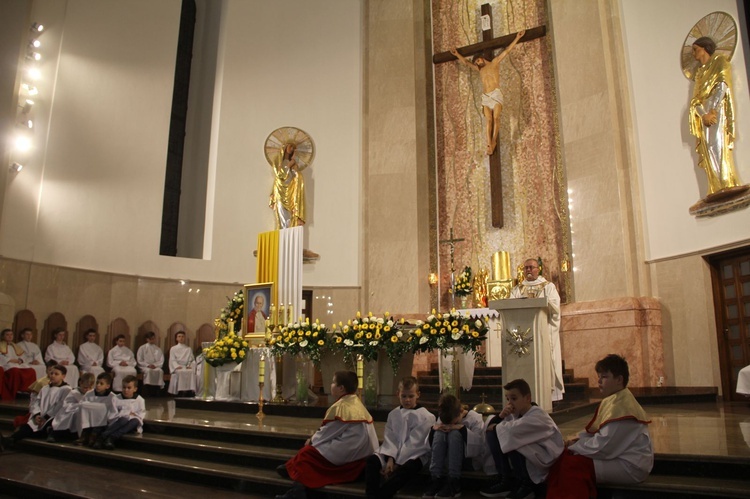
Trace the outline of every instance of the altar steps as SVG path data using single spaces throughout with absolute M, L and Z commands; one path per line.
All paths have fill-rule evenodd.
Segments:
M 502 403 L 502 390 L 503 380 L 501 367 L 482 367 L 476 366 L 471 390 L 461 392 L 461 402 L 471 407 L 481 402 L 484 395 L 486 402 L 496 407 Z M 436 408 L 440 394 L 439 375 L 439 369 L 437 364 L 432 364 L 430 371 L 418 371 L 417 376 L 421 391 L 420 403 L 431 409 Z M 576 378 L 573 369 L 565 369 L 564 374 L 565 392 L 564 401 L 568 402 L 575 401 L 587 401 L 589 394 L 588 378 Z
M 274 468 L 283 463 L 300 448 L 317 422 L 302 420 L 294 427 L 269 424 L 260 427 L 252 415 L 245 424 L 237 422 L 237 429 L 215 426 L 207 420 L 196 420 L 192 423 L 152 420 L 146 420 L 146 431 L 142 436 L 130 435 L 123 438 L 115 451 L 94 450 L 69 443 L 51 443 L 41 440 L 26 440 L 19 442 L 14 450 L 0 455 L 1 469 L 8 469 L 28 453 L 46 460 L 53 457 L 62 464 L 81 466 L 77 474 L 88 478 L 91 469 L 103 469 L 132 474 L 132 482 L 139 483 L 145 476 L 150 480 L 183 487 L 186 482 L 214 488 L 213 497 L 240 492 L 252 497 L 270 497 L 289 488 L 291 481 L 279 477 Z M 642 484 L 612 488 L 600 487 L 601 497 L 635 498 L 646 497 L 750 497 L 750 477 L 746 471 L 750 465 L 750 458 L 662 455 L 657 454 L 653 474 Z M 464 499 L 479 498 L 478 490 L 492 482 L 482 473 L 468 472 L 462 478 Z M 356 498 L 365 496 L 363 482 L 325 487 L 329 498 Z M 24 487 L 23 479 L 15 478 L 8 484 L 7 471 L 0 470 L 3 496 L 30 497 L 29 493 L 11 493 Z M 9 434 L 13 416 L 23 413 L 23 408 L 0 405 L 0 425 L 5 435 Z M 426 473 L 422 473 L 419 480 L 398 496 L 404 499 L 421 497 L 427 478 Z M 33 497 L 96 497 L 70 493 L 58 494 L 58 490 L 50 489 L 45 491 L 34 490 Z

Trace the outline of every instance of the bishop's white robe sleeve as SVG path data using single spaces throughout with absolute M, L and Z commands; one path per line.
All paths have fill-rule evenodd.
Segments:
M 364 423 L 345 423 L 338 421 L 331 421 L 320 428 L 311 439 L 311 444 L 330 462 L 335 465 L 340 465 L 368 457 L 374 453 L 378 447 L 378 439 L 372 424 Z

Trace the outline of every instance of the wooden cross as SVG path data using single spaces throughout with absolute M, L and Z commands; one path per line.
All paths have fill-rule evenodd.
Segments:
M 453 228 L 451 227 L 449 232 L 450 238 L 446 240 L 440 240 L 439 242 L 442 244 L 450 244 L 451 273 L 450 275 L 451 291 L 451 309 L 455 308 L 455 272 L 454 255 L 455 243 L 464 241 L 464 238 L 455 238 Z
M 482 35 L 482 42 L 458 48 L 458 52 L 466 58 L 481 53 L 483 58 L 488 61 L 493 60 L 493 50 L 499 48 L 508 46 L 515 38 L 515 33 L 493 39 L 491 6 L 484 3 L 481 7 L 482 23 L 483 28 Z M 501 164 L 499 145 L 490 156 L 490 184 L 492 227 L 503 228 L 503 210 Z M 524 35 L 519 41 L 519 43 L 530 41 L 546 35 L 546 26 L 542 25 L 534 28 L 528 29 Z M 457 60 L 455 56 L 449 52 L 442 52 L 433 55 L 433 63 L 438 64 Z

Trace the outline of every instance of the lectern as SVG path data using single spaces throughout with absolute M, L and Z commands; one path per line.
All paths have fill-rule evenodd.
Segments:
M 548 322 L 548 298 L 522 298 L 489 301 L 489 308 L 497 310 L 501 318 L 502 360 L 502 378 L 504 384 L 514 379 L 523 378 L 529 383 L 532 391 L 532 398 L 543 410 L 552 411 L 552 402 L 551 398 L 553 385 L 549 327 Z

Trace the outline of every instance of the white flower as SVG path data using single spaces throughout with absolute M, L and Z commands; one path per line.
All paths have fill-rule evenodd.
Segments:
M 362 323 L 365 324 L 369 322 L 369 320 L 366 316 L 365 318 L 362 318 Z
M 477 329 L 482 328 L 483 324 L 481 320 L 476 320 L 475 322 L 475 326 Z
M 319 329 L 321 330 L 326 328 L 324 327 L 326 327 L 324 323 L 321 323 Z
M 307 346 L 308 344 L 308 340 L 302 340 L 304 341 L 300 342 L 300 346 L 303 348 Z
M 393 321 L 389 319 L 386 324 L 388 326 L 393 326 L 394 322 Z
M 354 345 L 354 341 L 349 339 L 345 339 L 347 340 L 344 340 L 344 344 L 348 346 L 352 346 Z
M 299 329 L 300 327 L 299 323 L 294 323 L 293 325 L 294 329 Z
M 354 325 L 359 325 L 359 321 L 355 319 L 352 323 Z
M 433 315 L 431 315 L 427 317 L 427 321 L 430 322 L 434 320 L 435 318 L 435 316 Z
M 378 324 L 380 325 L 384 324 L 384 319 L 382 318 L 378 318 L 377 321 Z
M 222 319 L 226 319 L 226 314 L 224 313 L 222 313 L 220 317 Z
M 349 330 L 350 329 L 348 325 L 343 326 L 343 329 L 342 329 L 344 333 L 347 333 Z
M 369 345 L 372 346 L 377 346 L 378 344 L 378 340 L 372 340 L 374 341 L 370 341 Z
M 416 326 L 421 326 L 423 325 L 423 321 L 419 320 L 416 321 Z
M 452 333 L 451 336 L 453 340 L 459 340 L 459 339 L 461 336 L 462 335 L 461 332 L 456 332 L 458 333 Z
M 401 331 L 397 331 L 396 334 L 397 337 L 400 338 L 404 335 L 403 334 Z
M 419 344 L 423 344 L 430 340 L 429 339 L 427 336 L 422 336 L 419 341 Z

